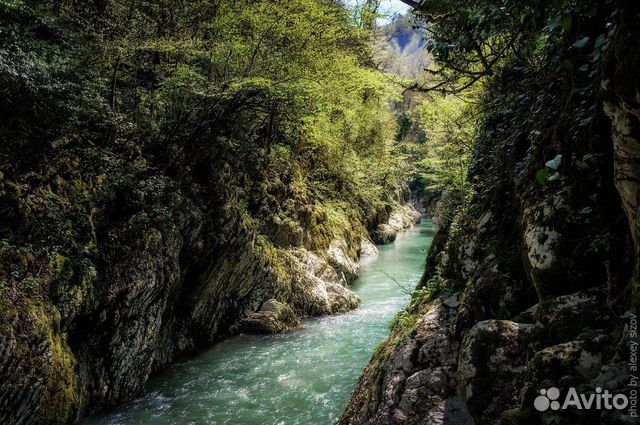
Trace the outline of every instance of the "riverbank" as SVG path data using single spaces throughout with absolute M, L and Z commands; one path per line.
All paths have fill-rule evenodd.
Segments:
M 250 425 L 301 424 L 331 425 L 338 418 L 357 382 L 359 376 L 375 349 L 389 335 L 388 325 L 407 304 L 409 297 L 389 276 L 409 287 L 415 286 L 422 273 L 425 255 L 433 235 L 432 223 L 425 219 L 421 224 L 400 234 L 394 243 L 380 246 L 377 258 L 363 262 L 360 276 L 350 287 L 362 301 L 358 309 L 344 314 L 306 319 L 296 331 L 273 335 L 243 335 L 231 338 L 196 357 L 180 363 L 151 379 L 148 386 L 149 392 L 142 398 L 122 406 L 110 414 L 85 421 L 82 425 L 114 425 L 198 423 Z

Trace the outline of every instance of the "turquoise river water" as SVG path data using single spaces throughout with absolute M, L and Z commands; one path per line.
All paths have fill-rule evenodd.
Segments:
M 289 333 L 262 336 L 242 335 L 224 341 L 205 352 L 175 365 L 150 380 L 146 395 L 107 414 L 84 421 L 83 425 L 319 425 L 331 425 L 340 417 L 362 371 L 375 349 L 389 335 L 389 325 L 397 313 L 407 305 L 409 297 L 389 276 L 394 278 L 408 288 L 413 288 L 422 274 L 427 249 L 432 240 L 433 228 L 431 221 L 425 219 L 420 225 L 399 235 L 395 243 L 379 247 L 379 255 L 373 259 L 364 259 L 360 277 L 350 287 L 362 300 L 361 307 L 349 313 L 305 320 L 300 328 Z

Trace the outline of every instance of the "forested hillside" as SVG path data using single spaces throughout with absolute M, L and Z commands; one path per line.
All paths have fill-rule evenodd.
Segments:
M 379 72 L 364 65 L 370 61 L 370 32 L 362 16 L 335 2 L 298 0 L 282 2 L 231 1 L 40 1 L 4 0 L 0 2 L 0 297 L 0 420 L 7 424 L 63 423 L 140 394 L 149 375 L 173 362 L 180 355 L 239 331 L 274 332 L 296 325 L 301 316 L 340 312 L 357 307 L 358 299 L 345 286 L 357 276 L 359 253 L 374 250 L 369 238 L 384 242 L 417 217 L 409 206 L 393 210 L 407 200 L 408 163 L 399 151 L 392 105 L 399 94 Z M 383 224 L 394 214 L 392 225 Z

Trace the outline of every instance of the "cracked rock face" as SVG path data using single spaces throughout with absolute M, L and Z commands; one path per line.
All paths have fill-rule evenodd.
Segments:
M 438 299 L 428 306 L 424 314 L 412 330 L 410 338 L 391 339 L 365 370 L 339 425 L 356 424 L 384 425 L 389 424 L 425 424 L 470 425 L 474 423 L 465 404 L 458 394 L 456 373 L 457 357 L 457 345 L 452 339 L 451 331 L 458 304 L 457 295 L 444 300 Z
M 595 392 L 597 387 L 606 388 L 612 393 L 628 393 L 628 374 L 623 363 L 629 342 L 624 321 L 612 305 L 615 282 L 614 272 L 603 265 L 597 274 L 586 276 L 585 270 L 599 270 L 588 263 L 593 257 L 576 257 L 560 231 L 551 230 L 547 220 L 555 220 L 558 229 L 583 229 L 575 221 L 575 214 L 567 214 L 562 196 L 549 196 L 549 208 L 533 213 L 525 209 L 526 218 L 517 217 L 521 227 L 513 237 L 514 245 L 504 244 L 495 249 L 494 231 L 504 219 L 497 214 L 480 213 L 481 225 L 448 240 L 436 235 L 421 288 L 436 277 L 463 292 L 452 298 L 441 292 L 440 298 L 411 306 L 408 311 L 415 319 L 416 325 L 407 330 L 396 325 L 391 336 L 366 369 L 339 424 L 343 425 L 404 424 L 478 424 L 514 425 L 547 424 L 626 424 L 631 419 L 620 412 L 595 412 L 575 410 L 540 412 L 534 408 L 534 401 L 542 389 L 556 387 L 563 393 L 572 386 L 587 394 Z M 469 241 L 474 241 L 473 249 L 469 248 Z M 566 281 L 558 278 L 569 274 Z M 555 231 L 556 236 L 544 239 Z
M 541 389 L 556 387 L 565 392 L 567 388 L 575 387 L 587 394 L 594 393 L 597 387 L 608 389 L 612 393 L 628 393 L 628 377 L 620 348 L 630 343 L 624 335 L 620 318 L 612 315 L 605 286 L 597 286 L 573 293 L 547 298 L 514 315 L 512 320 L 502 319 L 481 320 L 470 326 L 460 327 L 462 310 L 465 306 L 464 295 L 445 296 L 410 308 L 407 313 L 415 316 L 415 325 L 407 329 L 396 324 L 390 338 L 376 354 L 364 372 L 340 421 L 339 425 L 410 424 L 492 424 L 504 425 L 555 424 L 626 424 L 631 419 L 620 412 L 577 410 L 539 412 L 532 406 Z M 497 292 L 479 293 L 484 297 L 508 295 Z M 476 290 L 472 285 L 465 287 L 465 295 Z
M 536 325 L 516 323 L 504 320 L 489 320 L 480 322 L 470 329 L 463 338 L 460 350 L 457 374 L 461 394 L 472 415 L 478 423 L 487 423 L 506 410 L 518 404 L 519 390 L 523 383 L 525 366 L 528 353 L 528 342 Z

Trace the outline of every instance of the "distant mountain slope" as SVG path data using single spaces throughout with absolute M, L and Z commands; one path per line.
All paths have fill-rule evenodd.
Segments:
M 397 17 L 390 23 L 382 27 L 375 44 L 378 64 L 383 70 L 404 78 L 418 78 L 424 74 L 424 69 L 431 63 L 431 59 L 425 48 L 424 32 L 422 28 L 415 28 L 412 19 L 411 15 L 402 15 Z

